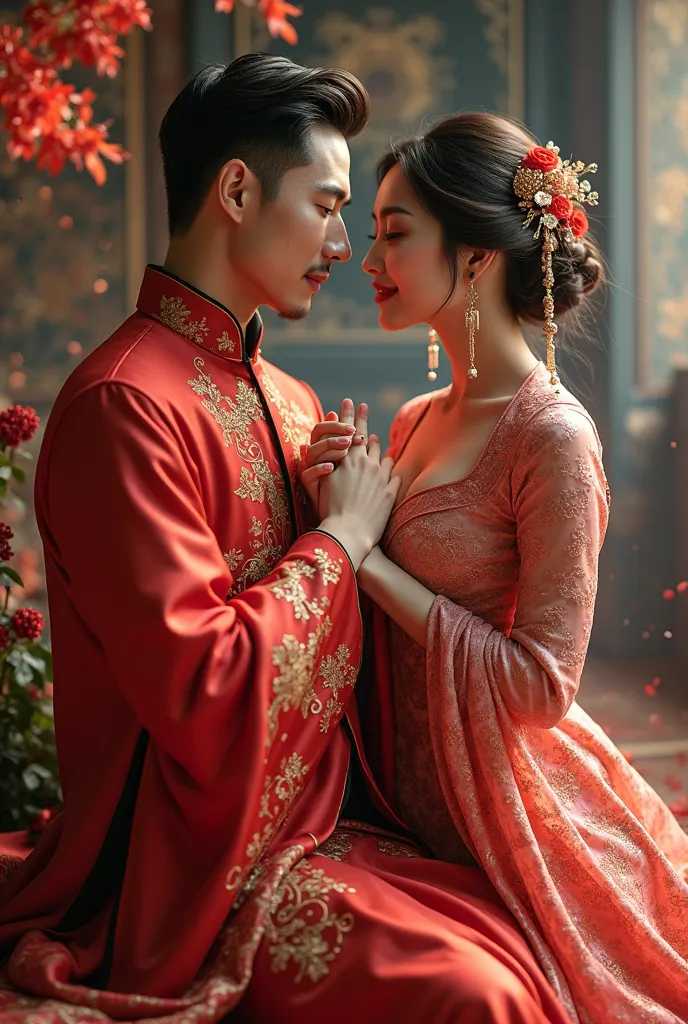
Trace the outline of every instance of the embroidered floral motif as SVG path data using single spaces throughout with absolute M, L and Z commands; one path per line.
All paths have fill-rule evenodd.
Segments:
M 300 459 L 300 446 L 309 444 L 314 420 L 303 411 L 293 399 L 289 404 L 282 394 L 271 376 L 265 370 L 262 375 L 262 382 L 265 393 L 268 398 L 276 407 L 282 422 L 282 432 L 285 442 L 292 446 L 292 453 L 295 459 Z
M 296 967 L 295 982 L 300 983 L 305 976 L 314 985 L 329 973 L 330 965 L 341 952 L 344 936 L 354 928 L 354 917 L 351 912 L 333 913 L 329 905 L 331 894 L 356 893 L 347 883 L 330 878 L 322 869 L 312 867 L 304 859 L 288 874 L 280 889 L 281 903 L 272 916 L 268 930 L 269 950 L 272 971 L 276 973 L 286 970 L 290 962 Z
M 225 561 L 230 572 L 234 573 L 244 559 L 244 555 L 239 549 L 232 549 L 223 555 Z
M 191 340 L 199 344 L 204 342 L 203 335 L 208 333 L 205 316 L 199 321 L 189 321 L 191 313 L 181 297 L 177 296 L 169 298 L 164 295 L 160 301 L 160 309 L 157 317 L 162 323 Z
M 322 581 L 325 586 L 329 583 L 337 584 L 340 580 L 342 569 L 342 558 L 335 561 L 321 548 L 316 548 L 314 552 L 316 559 L 317 567 L 321 574 Z
M 226 351 L 230 353 L 233 353 L 235 349 L 235 340 L 229 336 L 228 332 L 224 331 L 221 336 L 217 340 L 218 351 Z
M 379 851 L 388 855 L 407 858 L 416 858 L 420 855 L 411 847 L 401 842 L 383 839 L 379 839 L 377 844 Z
M 251 584 L 259 581 L 270 573 L 289 546 L 290 530 L 289 505 L 281 473 L 271 471 L 260 444 L 250 431 L 253 424 L 265 418 L 259 395 L 244 381 L 239 378 L 234 399 L 222 394 L 209 375 L 203 371 L 204 360 L 199 357 L 193 361 L 199 377 L 188 382 L 196 394 L 201 398 L 203 406 L 220 426 L 226 447 L 234 446 L 241 459 L 249 465 L 241 467 L 239 485 L 235 492 L 238 497 L 257 503 L 267 503 L 271 514 L 263 523 L 254 515 L 251 531 L 256 539 L 251 542 L 251 554 L 247 557 L 241 552 L 235 552 L 235 559 L 241 554 L 242 570 L 228 596 L 235 596 Z
M 353 849 L 353 843 L 349 835 L 345 831 L 337 830 L 318 848 L 318 854 L 340 862 L 345 861 L 346 857 Z
M 313 687 L 316 660 L 323 640 L 330 634 L 332 626 L 331 620 L 327 616 L 314 632 L 310 633 L 305 644 L 292 635 L 283 635 L 282 644 L 274 647 L 272 663 L 281 670 L 273 681 L 274 698 L 268 712 L 268 731 L 266 742 L 270 745 L 274 739 L 280 713 L 299 706 L 305 720 L 309 713 L 318 714 L 322 711 L 322 702 L 315 694 Z
M 547 570 L 544 577 L 554 581 L 561 596 L 584 607 L 590 607 L 594 604 L 596 593 L 596 579 L 591 580 L 588 573 L 579 565 L 574 565 L 570 570 L 566 571 Z M 581 587 L 580 581 L 585 581 Z
M 564 488 L 556 494 L 552 494 L 547 500 L 542 510 L 542 518 L 544 523 L 548 525 L 555 525 L 563 520 L 582 518 L 587 510 L 589 498 L 587 492 L 580 489 Z
M 565 549 L 566 555 L 572 559 L 578 559 L 586 550 L 590 556 L 594 558 L 594 541 L 589 537 L 585 528 L 583 525 L 579 525 L 572 531 L 570 544 Z
M 320 549 L 315 549 L 317 566 L 311 566 L 302 559 L 298 559 L 282 568 L 283 577 L 271 585 L 271 589 L 277 599 L 284 599 L 294 605 L 294 615 L 297 620 L 308 620 L 312 615 L 321 616 L 330 603 L 328 597 L 309 599 L 301 580 L 314 578 L 317 572 L 320 571 L 323 585 L 338 582 L 341 574 L 341 568 Z
M 347 645 L 342 644 L 338 646 L 334 657 L 329 655 L 321 662 L 316 678 L 323 678 L 323 687 L 332 690 L 332 696 L 328 701 L 320 725 L 320 732 L 327 732 L 333 717 L 339 716 L 344 710 L 343 705 L 339 698 L 339 693 L 343 688 L 355 685 L 357 670 L 355 666 L 349 663 L 351 652 Z
M 246 856 L 249 861 L 255 863 L 260 859 L 286 818 L 297 796 L 302 790 L 304 781 L 310 769 L 310 765 L 304 763 L 301 755 L 294 753 L 280 761 L 279 774 L 274 777 L 266 776 L 258 817 L 269 819 L 262 831 L 254 834 L 246 849 Z

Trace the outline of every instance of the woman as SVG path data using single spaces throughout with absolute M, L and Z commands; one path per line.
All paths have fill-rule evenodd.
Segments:
M 390 445 L 401 487 L 381 547 L 374 550 L 359 571 L 360 586 L 387 616 L 388 644 L 379 650 L 375 721 L 394 721 L 395 745 L 389 756 L 369 742 L 368 753 L 384 797 L 402 821 L 444 861 L 479 863 L 526 934 L 551 984 L 574 1021 L 676 1022 L 688 1020 L 688 839 L 661 800 L 623 758 L 598 726 L 574 703 L 592 624 L 599 551 L 607 525 L 608 499 L 597 432 L 585 408 L 559 384 L 554 361 L 555 322 L 602 282 L 602 262 L 581 207 L 597 198 L 585 176 L 597 167 L 561 163 L 556 146 L 540 147 L 519 126 L 491 114 L 465 114 L 447 118 L 422 137 L 398 144 L 380 163 L 372 245 L 362 265 L 373 281 L 381 327 L 395 331 L 421 322 L 430 325 L 429 367 L 433 380 L 437 335 L 452 366 L 452 385 L 406 403 L 394 421 Z M 317 427 L 309 454 L 312 478 L 328 472 L 339 459 L 332 422 Z M 523 336 L 522 323 L 543 321 L 548 345 L 547 368 L 534 357 Z

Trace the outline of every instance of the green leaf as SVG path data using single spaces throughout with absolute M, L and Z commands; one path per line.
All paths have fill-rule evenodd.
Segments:
M 26 479 L 26 472 L 18 466 L 12 466 L 11 473 L 12 477 L 20 483 L 24 483 Z
M 10 587 L 15 584 L 21 587 L 24 586 L 23 580 L 16 570 L 4 564 L 0 569 L 0 584 L 6 587 Z
M 23 661 L 32 668 L 36 670 L 43 675 L 46 670 L 46 662 L 42 657 L 38 657 L 29 650 L 25 650 L 23 653 Z
M 46 682 L 53 682 L 53 666 L 52 653 L 50 649 L 39 642 L 34 642 L 28 649 L 31 653 L 44 662 L 45 667 L 44 672 Z
M 39 788 L 41 783 L 40 777 L 33 771 L 27 768 L 22 773 L 22 780 L 28 790 L 33 791 Z

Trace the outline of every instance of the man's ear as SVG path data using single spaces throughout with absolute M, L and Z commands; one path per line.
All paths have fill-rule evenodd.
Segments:
M 216 183 L 218 199 L 222 208 L 236 224 L 240 224 L 245 218 L 248 211 L 260 205 L 261 199 L 261 187 L 258 178 L 241 159 L 232 159 L 221 168 Z

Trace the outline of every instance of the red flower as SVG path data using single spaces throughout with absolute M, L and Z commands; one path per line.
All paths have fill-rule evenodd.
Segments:
M 10 560 L 13 555 L 13 552 L 9 544 L 9 540 L 14 536 L 13 532 L 10 527 L 0 522 L 0 561 L 6 562 Z
M 41 699 L 42 695 L 41 690 L 34 684 L 27 684 L 26 690 L 31 699 L 35 701 Z
M 44 619 L 41 613 L 35 609 L 27 608 L 19 608 L 12 617 L 11 624 L 17 636 L 22 639 L 38 639 L 42 634 L 44 627 Z
M 571 201 L 563 195 L 555 195 L 546 211 L 551 213 L 561 221 L 568 221 L 575 210 Z
M 558 167 L 559 163 L 559 159 L 558 155 L 546 147 L 537 146 L 530 149 L 526 156 L 521 163 L 522 167 L 541 171 L 545 173 Z
M 29 406 L 16 405 L 0 413 L 0 440 L 9 447 L 16 448 L 23 442 L 31 440 L 39 427 L 40 421 L 38 416 L 33 408 Z
M 574 209 L 569 221 L 569 225 L 575 237 L 582 237 L 587 232 L 589 225 L 587 217 L 583 210 L 578 209 Z
M 4 626 L 0 625 L 0 649 L 5 649 L 9 646 L 11 641 L 8 631 Z

